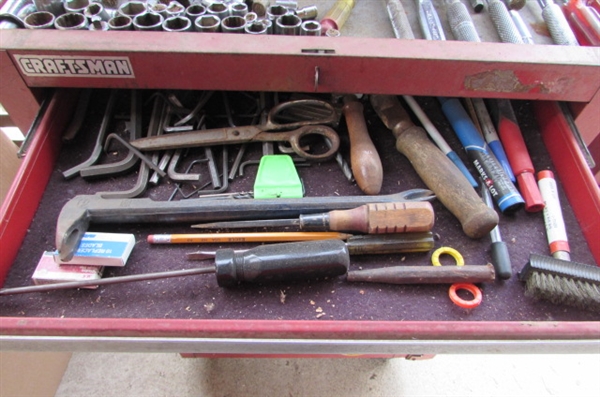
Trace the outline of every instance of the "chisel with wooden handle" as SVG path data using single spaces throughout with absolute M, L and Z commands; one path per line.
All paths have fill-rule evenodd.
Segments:
M 466 235 L 472 238 L 480 238 L 488 234 L 498 223 L 498 216 L 496 212 L 485 205 L 468 181 L 445 155 L 429 140 L 425 131 L 420 127 L 414 125 L 406 111 L 395 96 L 381 95 L 374 95 L 370 97 L 373 107 L 387 128 L 391 129 L 396 139 L 396 148 L 409 159 L 414 168 L 424 182 L 436 195 L 440 202 L 459 220 Z

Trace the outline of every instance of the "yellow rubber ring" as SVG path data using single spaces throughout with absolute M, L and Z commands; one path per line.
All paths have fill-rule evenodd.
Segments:
M 440 255 L 445 254 L 452 256 L 455 260 L 457 266 L 464 266 L 464 259 L 462 255 L 456 250 L 450 247 L 440 247 L 432 254 L 431 261 L 433 266 L 442 266 L 439 260 Z

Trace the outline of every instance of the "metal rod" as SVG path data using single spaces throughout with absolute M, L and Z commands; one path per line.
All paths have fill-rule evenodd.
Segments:
M 90 286 L 115 284 L 142 281 L 146 281 L 160 279 L 210 273 L 214 273 L 216 269 L 214 265 L 200 268 L 179 270 L 172 271 L 151 273 L 114 277 L 96 280 L 88 280 L 51 284 L 11 288 L 0 289 L 0 296 L 39 292 L 44 292 L 65 289 L 78 288 Z

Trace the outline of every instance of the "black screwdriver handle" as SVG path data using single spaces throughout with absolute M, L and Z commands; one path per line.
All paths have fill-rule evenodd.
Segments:
M 245 282 L 255 283 L 300 280 L 339 276 L 347 273 L 350 263 L 349 252 L 345 243 L 340 240 L 321 240 L 319 241 L 310 241 L 264 245 L 241 252 L 237 252 L 232 249 L 221 249 L 216 251 L 215 260 L 217 281 L 220 287 L 230 287 Z

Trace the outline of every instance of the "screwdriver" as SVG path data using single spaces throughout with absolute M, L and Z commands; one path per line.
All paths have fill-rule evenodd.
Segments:
M 104 285 L 178 277 L 210 273 L 215 273 L 218 285 L 222 287 L 230 287 L 245 282 L 254 283 L 308 279 L 339 276 L 347 273 L 350 263 L 348 250 L 345 243 L 340 240 L 324 240 L 320 241 L 299 242 L 263 245 L 241 252 L 237 252 L 232 249 L 222 249 L 216 251 L 214 265 L 199 268 L 114 277 L 97 280 L 89 280 L 12 288 L 0 289 L 0 296 L 75 288 L 89 286 Z
M 346 240 L 346 245 L 350 255 L 394 254 L 401 253 L 406 253 L 427 252 L 434 248 L 434 240 L 432 232 L 423 232 L 421 233 L 387 234 L 383 235 L 361 235 L 349 236 Z M 203 260 L 215 257 L 217 251 L 197 251 L 186 254 L 188 260 Z
M 572 30 L 569 25 L 567 20 L 560 7 L 552 0 L 537 0 L 542 10 L 542 16 L 547 25 L 551 37 L 554 43 L 559 45 L 578 46 L 579 44 Z
M 498 278 L 502 280 L 508 280 L 512 275 L 512 267 L 507 245 L 502 239 L 498 225 L 490 232 L 491 241 L 492 239 L 491 250 L 492 264 L 496 272 Z M 483 184 L 481 191 L 483 201 L 491 208 L 493 208 L 493 200 L 488 189 Z
M 430 231 L 434 223 L 434 212 L 430 202 L 394 202 L 390 203 L 367 204 L 350 210 L 336 210 L 326 213 L 301 215 L 296 219 L 282 219 L 226 222 L 218 222 L 192 225 L 192 227 L 201 229 L 230 228 L 278 227 L 287 226 L 297 226 L 302 230 L 325 230 L 374 234 L 416 232 Z

